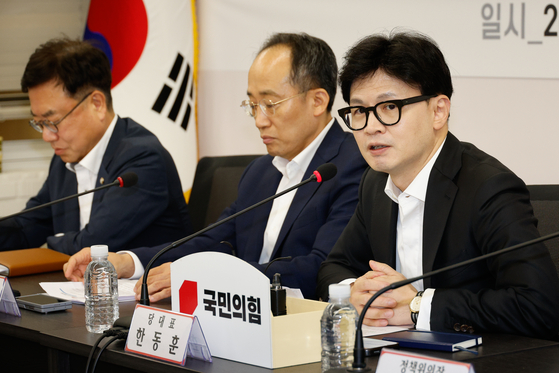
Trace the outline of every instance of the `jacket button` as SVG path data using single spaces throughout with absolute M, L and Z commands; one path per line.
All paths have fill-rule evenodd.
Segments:
M 469 327 L 470 329 L 471 327 L 465 324 L 464 324 L 460 326 L 460 331 L 463 332 L 467 332 Z
M 460 331 L 460 325 L 459 323 L 455 323 L 453 327 L 456 332 Z

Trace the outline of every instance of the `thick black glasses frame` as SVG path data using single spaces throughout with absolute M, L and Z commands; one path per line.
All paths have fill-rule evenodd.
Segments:
M 402 107 L 411 104 L 423 101 L 425 101 L 437 96 L 438 95 L 422 95 L 405 99 L 397 100 L 389 100 L 381 102 L 374 106 L 369 107 L 359 106 L 351 106 L 339 109 L 338 112 L 339 115 L 343 120 L 346 125 L 350 130 L 357 131 L 364 129 L 368 123 L 369 113 L 371 110 L 379 122 L 386 126 L 391 126 L 397 124 L 401 118 L 401 113 Z M 398 118 L 396 122 L 389 124 L 385 123 L 379 116 L 376 109 L 379 105 L 383 105 L 387 103 L 392 103 L 398 107 Z M 364 127 L 359 128 L 355 128 L 351 127 L 350 123 L 347 119 L 348 115 L 351 115 L 351 110 L 357 108 L 361 109 L 365 112 L 366 118 Z

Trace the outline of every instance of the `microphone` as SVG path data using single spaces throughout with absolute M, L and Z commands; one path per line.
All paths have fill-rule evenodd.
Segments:
M 347 369 L 348 372 L 366 372 L 371 370 L 366 367 L 362 327 L 366 311 L 377 298 L 388 290 L 393 290 L 422 279 L 433 276 L 438 274 L 492 257 L 496 256 L 539 243 L 559 236 L 559 231 L 551 234 L 515 245 L 490 253 L 429 272 L 422 275 L 392 283 L 376 292 L 366 303 L 363 308 L 356 327 L 356 334 L 354 348 L 354 361 L 352 367 Z
M 119 180 L 119 186 L 122 187 L 126 188 L 131 187 L 136 185 L 138 181 L 138 176 L 136 173 L 132 172 L 128 172 L 117 178 L 113 184 L 115 184 L 117 180 L 118 182 Z
M 3 221 L 13 217 L 15 217 L 25 213 L 33 211 L 59 203 L 71 199 L 79 197 L 83 195 L 114 186 L 118 186 L 124 188 L 132 187 L 137 184 L 138 178 L 137 174 L 133 172 L 128 172 L 120 176 L 113 182 L 90 190 L 77 194 L 66 197 L 53 201 L 40 205 L 15 213 L 11 215 L 0 218 L 0 221 Z
M 318 167 L 313 173 L 313 175 L 316 179 L 317 182 L 327 181 L 333 178 L 337 173 L 337 168 L 334 164 L 330 163 L 326 163 Z
M 302 186 L 303 185 L 313 181 L 320 183 L 329 180 L 335 176 L 337 172 L 337 167 L 331 163 L 327 163 L 318 167 L 309 178 L 283 191 L 265 199 L 234 214 L 224 219 L 212 224 L 205 228 L 191 235 L 174 242 L 161 250 L 156 254 L 154 256 L 146 266 L 142 280 L 140 304 L 148 306 L 150 305 L 147 283 L 148 274 L 154 262 L 162 255 L 172 249 L 202 234 L 251 210 Z

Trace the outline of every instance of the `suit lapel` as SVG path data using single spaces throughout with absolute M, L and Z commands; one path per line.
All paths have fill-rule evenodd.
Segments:
M 281 229 L 272 254 L 270 258 L 275 258 L 278 251 L 297 218 L 321 185 L 321 183 L 312 182 L 303 186 L 297 190 L 289 209 Z M 335 120 L 333 124 L 316 152 L 303 176 L 303 180 L 309 178 L 316 169 L 321 165 L 328 162 L 333 158 L 338 155 L 340 146 L 343 140 L 343 131 Z
M 423 229 L 423 273 L 432 271 L 435 259 L 446 225 L 458 188 L 453 180 L 457 173 L 461 167 L 461 160 L 462 148 L 459 141 L 449 132 L 446 141 L 442 150 L 431 172 L 426 196 Z M 431 285 L 431 277 L 424 280 L 425 289 Z
M 66 231 L 80 231 L 80 219 L 79 198 L 73 198 L 53 207 L 53 215 L 62 216 L 65 222 L 63 227 L 55 227 L 55 233 Z M 77 179 L 74 172 L 66 172 L 65 180 L 62 184 L 62 189 L 59 193 L 59 199 L 77 193 Z M 56 219 L 54 219 L 55 223 Z
M 264 240 L 264 235 L 273 201 L 271 201 L 251 211 L 252 215 L 250 234 L 245 248 L 238 248 L 240 257 L 244 257 L 246 261 L 253 261 L 258 262 L 260 257 Z M 239 211 L 249 206 L 275 194 L 281 179 L 282 175 L 271 163 L 271 156 L 270 161 L 266 166 L 262 168 L 262 173 L 258 173 L 259 180 L 265 180 L 265 182 L 260 182 L 251 183 L 260 186 L 253 191 L 252 199 L 244 206 L 238 206 Z M 247 219 L 247 213 L 243 219 Z M 254 250 L 248 248 L 258 248 Z
M 125 122 L 122 118 L 118 118 L 114 129 L 104 154 L 103 159 L 101 163 L 98 175 L 96 182 L 96 187 L 102 186 L 100 180 L 104 180 L 104 183 L 115 181 L 113 180 L 109 180 L 110 175 L 108 171 L 108 168 L 113 159 L 114 154 L 120 143 L 121 139 L 126 136 L 126 127 Z
M 122 118 L 118 118 L 103 157 L 99 170 L 96 182 L 96 187 L 98 187 L 114 181 L 114 176 L 109 171 L 109 167 L 114 157 L 116 151 L 121 141 L 126 135 L 127 127 L 126 123 Z M 93 216 L 100 205 L 100 201 L 102 201 L 102 196 L 107 192 L 107 188 L 96 192 L 94 192 L 91 209 L 91 215 Z
M 398 214 L 398 204 L 388 197 L 384 191 L 388 175 L 383 173 L 381 177 L 376 176 L 377 180 L 375 185 L 371 191 L 367 191 L 371 197 L 365 197 L 365 201 L 370 199 L 375 202 L 364 203 L 363 206 L 374 206 L 369 210 L 371 232 L 375 232 L 370 238 L 373 249 L 374 256 L 374 260 L 382 263 L 386 263 L 394 269 L 396 265 L 396 233 Z

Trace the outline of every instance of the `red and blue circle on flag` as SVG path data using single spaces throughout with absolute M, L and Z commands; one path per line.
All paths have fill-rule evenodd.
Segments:
M 142 0 L 91 0 L 84 38 L 103 51 L 110 60 L 112 72 L 112 88 L 118 85 L 133 69 L 139 60 L 145 47 L 148 31 L 148 19 L 146 9 Z

